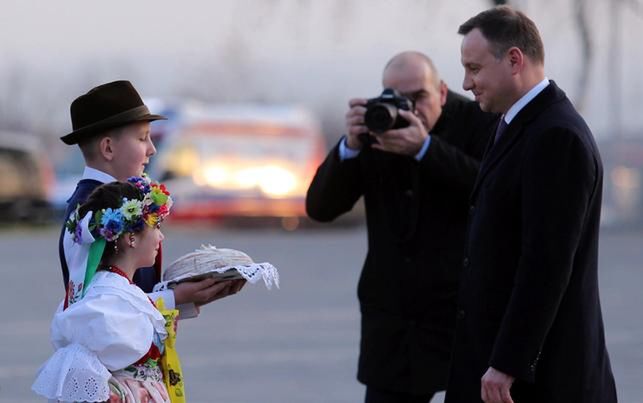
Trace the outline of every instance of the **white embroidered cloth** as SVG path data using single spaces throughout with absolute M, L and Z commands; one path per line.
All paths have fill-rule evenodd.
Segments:
M 262 278 L 267 289 L 271 289 L 273 284 L 279 289 L 279 272 L 271 263 L 254 263 L 250 257 L 243 252 L 234 249 L 220 248 L 210 245 L 204 246 L 181 257 L 172 263 L 164 270 L 163 281 L 154 287 L 154 291 L 161 291 L 168 288 L 181 281 L 192 278 L 204 278 L 210 275 L 222 274 L 226 278 L 243 278 L 254 285 Z
M 109 388 L 108 384 L 111 374 L 100 361 L 95 353 L 78 343 L 74 343 L 58 349 L 40 370 L 36 380 L 32 386 L 32 390 L 38 394 L 54 401 L 73 402 L 103 402 L 109 400 Z
M 84 283 L 88 258 L 91 245 L 95 240 L 88 227 L 94 212 L 89 211 L 80 221 L 76 229 L 76 233 L 72 234 L 65 228 L 63 239 L 64 254 L 69 272 L 69 277 L 68 288 L 71 288 L 70 293 L 70 305 L 81 299 L 85 289 L 88 285 Z
M 136 362 L 147 353 L 151 345 L 155 332 L 163 339 L 167 336 L 164 319 L 160 312 L 151 304 L 146 294 L 138 287 L 129 283 L 127 279 L 117 274 L 102 271 L 97 273 L 83 299 L 62 311 L 62 302 L 52 320 L 51 329 L 51 341 L 56 351 L 40 369 L 32 388 L 37 393 L 49 399 L 65 401 L 85 401 L 92 402 L 109 400 L 109 396 L 104 394 L 111 371 L 122 369 Z

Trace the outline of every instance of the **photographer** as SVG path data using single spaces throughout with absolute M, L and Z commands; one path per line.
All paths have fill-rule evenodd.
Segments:
M 495 116 L 483 113 L 476 103 L 448 90 L 428 57 L 418 52 L 404 52 L 393 57 L 385 67 L 382 84 L 386 91 L 377 99 L 351 99 L 346 117 L 347 133 L 331 151 L 318 170 L 308 190 L 306 204 L 308 216 L 326 223 L 351 210 L 360 196 L 364 196 L 368 234 L 368 251 L 358 287 L 362 318 L 358 380 L 367 386 L 365 402 L 370 403 L 429 402 L 435 392 L 445 389 L 456 316 L 456 296 L 463 255 L 464 233 L 468 210 L 468 199 L 476 178 L 480 159 L 487 144 Z

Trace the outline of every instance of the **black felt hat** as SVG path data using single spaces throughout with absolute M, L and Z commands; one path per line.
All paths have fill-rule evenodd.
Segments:
M 73 130 L 74 131 L 60 138 L 65 144 L 72 145 L 89 138 L 106 130 L 136 122 L 143 121 L 166 120 L 164 116 L 152 114 L 144 103 L 136 90 L 129 81 L 122 80 L 112 82 L 95 87 L 85 94 L 78 97 L 72 103 L 70 109 Z

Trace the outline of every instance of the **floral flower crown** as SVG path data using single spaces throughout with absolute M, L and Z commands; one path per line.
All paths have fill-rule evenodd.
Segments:
M 142 231 L 144 223 L 153 228 L 157 225 L 169 214 L 173 201 L 164 185 L 152 181 L 144 174 L 140 177 L 129 177 L 127 182 L 134 185 L 144 196 L 142 200 L 124 198 L 121 206 L 117 209 L 107 208 L 94 212 L 89 229 L 94 234 L 103 238 L 108 242 L 114 241 L 124 233 Z M 71 215 L 66 225 L 67 230 L 73 235 L 73 241 L 80 244 L 82 235 L 80 224 L 79 205 Z

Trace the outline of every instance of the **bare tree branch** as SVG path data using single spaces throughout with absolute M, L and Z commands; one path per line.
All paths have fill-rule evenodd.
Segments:
M 593 46 L 590 31 L 587 23 L 586 8 L 586 4 L 585 0 L 574 0 L 574 15 L 581 45 L 581 56 L 580 71 L 578 76 L 576 97 L 574 97 L 576 106 L 581 112 L 586 104 L 587 92 L 589 84 L 589 78 L 593 60 Z

